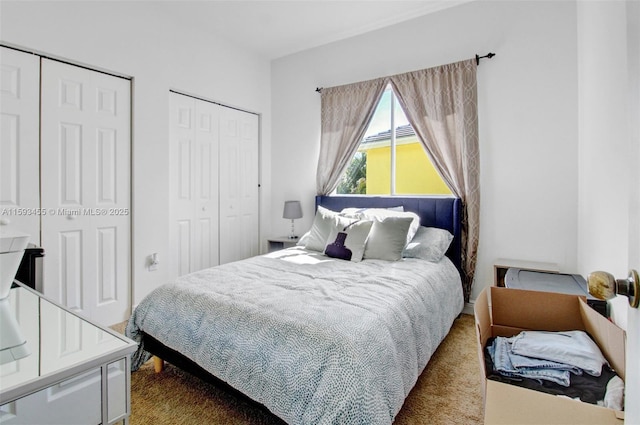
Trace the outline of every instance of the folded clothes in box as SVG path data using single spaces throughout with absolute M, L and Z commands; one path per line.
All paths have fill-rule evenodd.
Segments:
M 478 297 L 474 307 L 485 411 L 485 424 L 623 424 L 622 401 L 605 401 L 611 394 L 621 394 L 624 387 L 625 369 L 625 332 L 588 306 L 584 297 L 572 295 L 494 287 L 484 289 Z M 491 361 L 491 346 L 497 337 L 508 338 L 502 342 L 517 341 L 516 354 L 522 356 L 522 348 L 529 351 L 532 341 L 540 342 L 541 334 L 533 333 L 533 339 L 525 339 L 520 334 L 524 331 L 526 336 L 529 331 L 555 332 L 576 335 L 584 342 L 588 342 L 584 337 L 591 339 L 601 354 L 584 354 L 579 365 L 563 364 L 569 370 L 570 378 L 589 375 L 584 370 L 597 374 L 598 366 L 594 366 L 604 358 L 598 379 L 605 380 L 605 395 L 593 394 L 589 395 L 586 389 L 582 395 L 568 394 L 560 398 L 550 391 L 543 392 L 538 388 L 530 388 L 525 385 L 514 385 L 513 379 L 524 381 L 523 377 L 506 377 L 494 372 L 494 367 Z M 560 363 L 571 356 L 555 349 L 554 357 L 544 361 Z M 543 347 L 534 347 L 537 353 L 553 351 L 548 343 Z M 576 401 L 572 398 L 593 399 L 595 404 Z M 545 387 L 552 386 L 549 380 L 538 380 Z M 516 362 L 519 366 L 528 362 L 517 357 Z M 582 376 L 574 372 L 578 369 L 582 370 Z M 561 388 L 567 388 L 560 384 L 552 383 Z M 537 380 L 530 378 L 529 383 Z M 619 380 L 612 378 L 617 375 Z
M 543 331 L 523 331 L 513 337 L 500 337 L 490 338 L 485 349 L 485 370 L 489 379 L 551 394 L 564 396 L 585 402 L 617 410 L 623 410 L 624 384 L 622 380 L 609 365 L 595 342 L 583 331 L 548 332 Z

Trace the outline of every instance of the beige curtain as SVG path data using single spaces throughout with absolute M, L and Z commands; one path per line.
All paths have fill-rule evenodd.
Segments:
M 378 79 L 352 84 L 321 89 L 321 142 L 316 181 L 317 194 L 324 195 L 331 193 L 336 187 L 342 174 L 355 154 L 387 83 L 387 79 Z
M 479 155 L 477 109 L 476 63 L 475 58 L 442 66 L 397 75 L 389 77 L 401 105 L 409 121 L 422 142 L 432 162 L 452 192 L 463 200 L 463 226 L 462 248 L 464 277 L 463 282 L 465 301 L 469 300 L 476 264 L 479 235 L 479 209 L 480 205 L 479 182 Z

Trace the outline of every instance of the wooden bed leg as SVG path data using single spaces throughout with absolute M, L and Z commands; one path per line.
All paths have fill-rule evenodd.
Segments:
M 164 360 L 156 356 L 153 356 L 154 367 L 154 371 L 157 373 L 159 373 L 163 371 L 164 367 Z

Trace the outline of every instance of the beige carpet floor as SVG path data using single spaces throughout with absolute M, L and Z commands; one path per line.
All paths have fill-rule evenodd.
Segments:
M 155 374 L 151 360 L 131 375 L 132 387 L 131 402 L 132 406 L 131 425 L 190 424 L 268 425 L 284 423 L 264 408 L 237 394 L 204 382 L 169 364 L 161 374 Z M 482 423 L 482 397 L 473 316 L 462 315 L 454 324 L 450 333 L 435 353 L 406 400 L 394 423 L 398 425 L 447 424 L 473 425 Z M 122 325 L 113 328 L 122 332 Z

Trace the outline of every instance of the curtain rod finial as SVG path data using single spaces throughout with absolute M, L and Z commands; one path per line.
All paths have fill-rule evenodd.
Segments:
M 315 91 L 319 93 L 321 93 L 322 89 L 322 87 L 317 87 Z
M 485 58 L 489 58 L 489 59 L 495 56 L 496 56 L 496 54 L 491 52 L 486 55 L 482 56 L 480 56 L 477 54 L 475 55 L 476 63 L 478 66 L 480 62 L 480 59 Z

